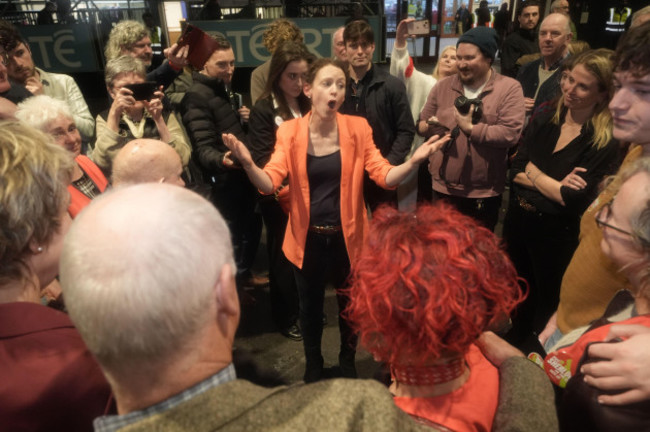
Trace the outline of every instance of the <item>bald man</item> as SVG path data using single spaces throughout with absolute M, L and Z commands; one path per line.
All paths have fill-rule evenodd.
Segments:
M 114 187 L 142 183 L 167 183 L 184 187 L 185 183 L 181 177 L 183 171 L 181 158 L 173 148 L 163 141 L 152 139 L 136 139 L 126 144 L 118 153 L 113 163 L 112 183 Z
M 290 431 L 297 430 L 403 432 L 432 430 L 415 422 L 395 405 L 387 388 L 373 380 L 331 379 L 312 384 L 264 388 L 236 377 L 232 353 L 234 339 L 241 314 L 234 277 L 235 270 L 230 232 L 222 216 L 212 204 L 189 190 L 168 185 L 151 183 L 116 189 L 95 199 L 76 219 L 65 239 L 61 260 L 60 277 L 70 316 L 113 388 L 119 416 L 102 416 L 94 421 L 95 430 L 109 432 L 120 430 L 211 431 Z M 502 389 L 494 430 L 518 430 L 555 431 L 557 426 L 551 385 L 543 371 L 524 357 L 505 355 L 496 351 L 489 355 L 498 354 Z
M 523 89 L 525 106 L 527 114 L 531 114 L 541 103 L 554 99 L 560 92 L 560 67 L 569 55 L 568 47 L 572 37 L 569 16 L 558 13 L 551 13 L 541 22 L 538 38 L 541 58 L 525 65 L 521 68 L 516 78 L 520 83 Z

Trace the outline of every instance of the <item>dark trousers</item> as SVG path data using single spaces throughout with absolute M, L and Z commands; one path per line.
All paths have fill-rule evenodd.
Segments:
M 305 381 L 313 381 L 320 378 L 323 366 L 323 358 L 321 352 L 322 332 L 323 334 L 322 319 L 324 303 L 324 294 L 327 282 L 331 282 L 337 290 L 337 299 L 339 311 L 339 326 L 341 341 L 339 361 L 353 362 L 356 351 L 357 337 L 346 320 L 341 315 L 348 302 L 348 297 L 341 292 L 350 271 L 350 264 L 342 232 L 331 234 L 318 234 L 310 231 L 307 235 L 303 265 L 302 269 L 293 266 L 299 297 L 299 317 L 302 331 L 306 362 Z
M 210 180 L 212 186 L 211 197 L 212 202 L 223 216 L 230 230 L 235 256 L 235 262 L 237 266 L 237 275 L 238 279 L 250 276 L 251 268 L 255 259 L 262 229 L 262 217 L 256 210 L 257 193 L 243 170 L 234 169 L 229 172 L 213 176 Z
M 534 211 L 527 211 L 520 206 L 515 193 L 513 192 L 504 223 L 503 235 L 507 251 L 520 276 L 527 281 L 529 290 L 527 298 L 513 313 L 513 327 L 507 335 L 508 340 L 519 347 L 524 348 L 536 340 L 537 336 L 544 328 L 548 320 L 556 310 L 559 302 L 559 294 L 563 275 L 579 242 L 579 220 L 578 216 L 555 215 Z
M 499 211 L 502 199 L 501 195 L 485 198 L 467 198 L 444 194 L 434 191 L 433 194 L 433 202 L 439 200 L 443 200 L 454 206 L 458 211 L 475 219 L 493 232 L 498 221 Z
M 261 196 L 258 200 L 266 228 L 266 235 L 267 251 L 269 259 L 269 284 L 272 316 L 277 326 L 281 329 L 285 329 L 295 324 L 298 318 L 298 294 L 292 266 L 283 253 L 282 248 L 288 217 L 274 196 Z

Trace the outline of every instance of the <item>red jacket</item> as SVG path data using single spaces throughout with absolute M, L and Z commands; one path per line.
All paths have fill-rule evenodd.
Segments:
M 372 131 L 366 120 L 361 117 L 337 114 L 337 118 L 341 159 L 341 196 L 340 200 L 342 229 L 349 258 L 352 263 L 360 252 L 367 234 L 368 223 L 363 194 L 364 169 L 368 172 L 372 180 L 382 187 L 387 188 L 385 178 L 392 165 L 382 157 L 372 138 Z M 289 219 L 284 239 L 283 250 L 288 260 L 298 267 L 302 268 L 307 233 L 310 223 L 310 191 L 307 173 L 307 152 L 311 112 L 305 117 L 284 122 L 277 131 L 277 140 L 274 152 L 264 170 L 270 176 L 275 190 L 280 186 L 285 178 L 289 179 L 289 196 L 290 204 Z
M 80 155 L 75 158 L 75 162 L 78 164 L 82 171 L 86 173 L 99 189 L 102 192 L 104 192 L 108 184 L 107 180 L 99 168 L 87 157 L 83 155 Z M 70 204 L 68 208 L 69 215 L 73 218 L 86 206 L 90 203 L 91 199 L 89 198 L 73 185 L 72 184 L 67 187 L 70 194 Z
M 111 390 L 99 367 L 66 314 L 38 304 L 25 302 L 0 303 L 0 393 L 0 429 L 10 431 L 93 431 L 92 420 L 114 409 L 107 410 L 111 397 Z

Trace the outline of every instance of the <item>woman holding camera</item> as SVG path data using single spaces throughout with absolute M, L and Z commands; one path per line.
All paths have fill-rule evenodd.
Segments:
M 511 171 L 511 195 L 503 233 L 509 253 L 520 275 L 528 281 L 530 291 L 527 299 L 517 311 L 513 328 L 508 337 L 511 342 L 521 346 L 532 333 L 541 331 L 557 307 L 562 276 L 578 243 L 580 217 L 597 195 L 597 187 L 601 180 L 616 169 L 618 146 L 612 135 L 612 118 L 607 106 L 613 92 L 613 72 L 608 53 L 601 50 L 590 50 L 579 55 L 572 60 L 561 86 L 562 94 L 555 111 L 537 115 L 529 126 L 522 146 L 515 157 Z
M 105 70 L 105 80 L 108 91 L 112 99 L 111 107 L 97 116 L 96 123 L 96 142 L 91 156 L 94 162 L 106 173 L 110 173 L 113 160 L 119 150 L 128 142 L 137 138 L 149 138 L 158 139 L 167 143 L 179 153 L 184 166 L 188 164 L 191 150 L 179 123 L 174 114 L 163 106 L 162 99 L 165 95 L 159 90 L 155 91 L 150 99 L 136 100 L 129 85 L 146 83 L 146 70 L 144 64 L 135 58 L 128 56 L 121 56 L 107 62 Z
M 323 303 L 326 283 L 330 279 L 336 287 L 340 313 L 347 305 L 347 296 L 339 291 L 348 276 L 351 262 L 358 256 L 366 236 L 368 223 L 363 195 L 364 170 L 383 188 L 393 188 L 421 162 L 447 142 L 447 137 L 440 139 L 434 136 L 417 149 L 410 160 L 394 167 L 382 156 L 372 140 L 372 132 L 366 120 L 360 117 L 339 114 L 338 110 L 345 98 L 347 67 L 330 59 L 318 59 L 310 66 L 303 92 L 312 100 L 312 111 L 302 118 L 284 122 L 278 129 L 276 146 L 270 160 L 262 170 L 255 165 L 247 148 L 231 134 L 224 135 L 224 142 L 241 163 L 252 183 L 265 194 L 272 194 L 287 177 L 289 181 L 289 219 L 283 242 L 283 252 L 292 264 L 299 294 L 299 313 L 306 359 L 305 382 L 312 382 L 322 378 L 324 360 L 321 353 Z M 356 351 L 356 336 L 345 319 L 339 314 L 339 325 L 341 336 L 339 363 L 344 377 L 356 377 L 354 358 Z

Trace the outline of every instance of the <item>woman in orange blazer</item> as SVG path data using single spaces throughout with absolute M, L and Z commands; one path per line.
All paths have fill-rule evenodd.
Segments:
M 364 118 L 337 114 L 345 96 L 347 70 L 343 65 L 330 59 L 318 59 L 310 68 L 303 91 L 312 101 L 312 111 L 305 117 L 285 122 L 278 129 L 275 149 L 268 164 L 262 170 L 254 164 L 247 148 L 232 135 L 224 135 L 224 142 L 243 166 L 252 183 L 264 193 L 270 194 L 280 186 L 286 177 L 289 181 L 289 219 L 282 250 L 293 265 L 299 294 L 300 309 L 299 314 L 306 359 L 305 383 L 322 379 L 323 363 L 321 351 L 323 302 L 326 283 L 330 280 L 337 289 L 341 343 L 339 362 L 342 375 L 346 377 L 356 377 L 354 358 L 356 350 L 356 336 L 340 313 L 347 305 L 347 298 L 339 292 L 349 274 L 350 264 L 359 255 L 367 230 L 367 218 L 363 195 L 363 175 L 365 170 L 378 185 L 385 188 L 394 188 L 411 171 L 446 143 L 449 138 L 432 137 L 421 146 L 408 161 L 398 166 L 392 166 L 381 156 L 372 139 L 372 131 Z

